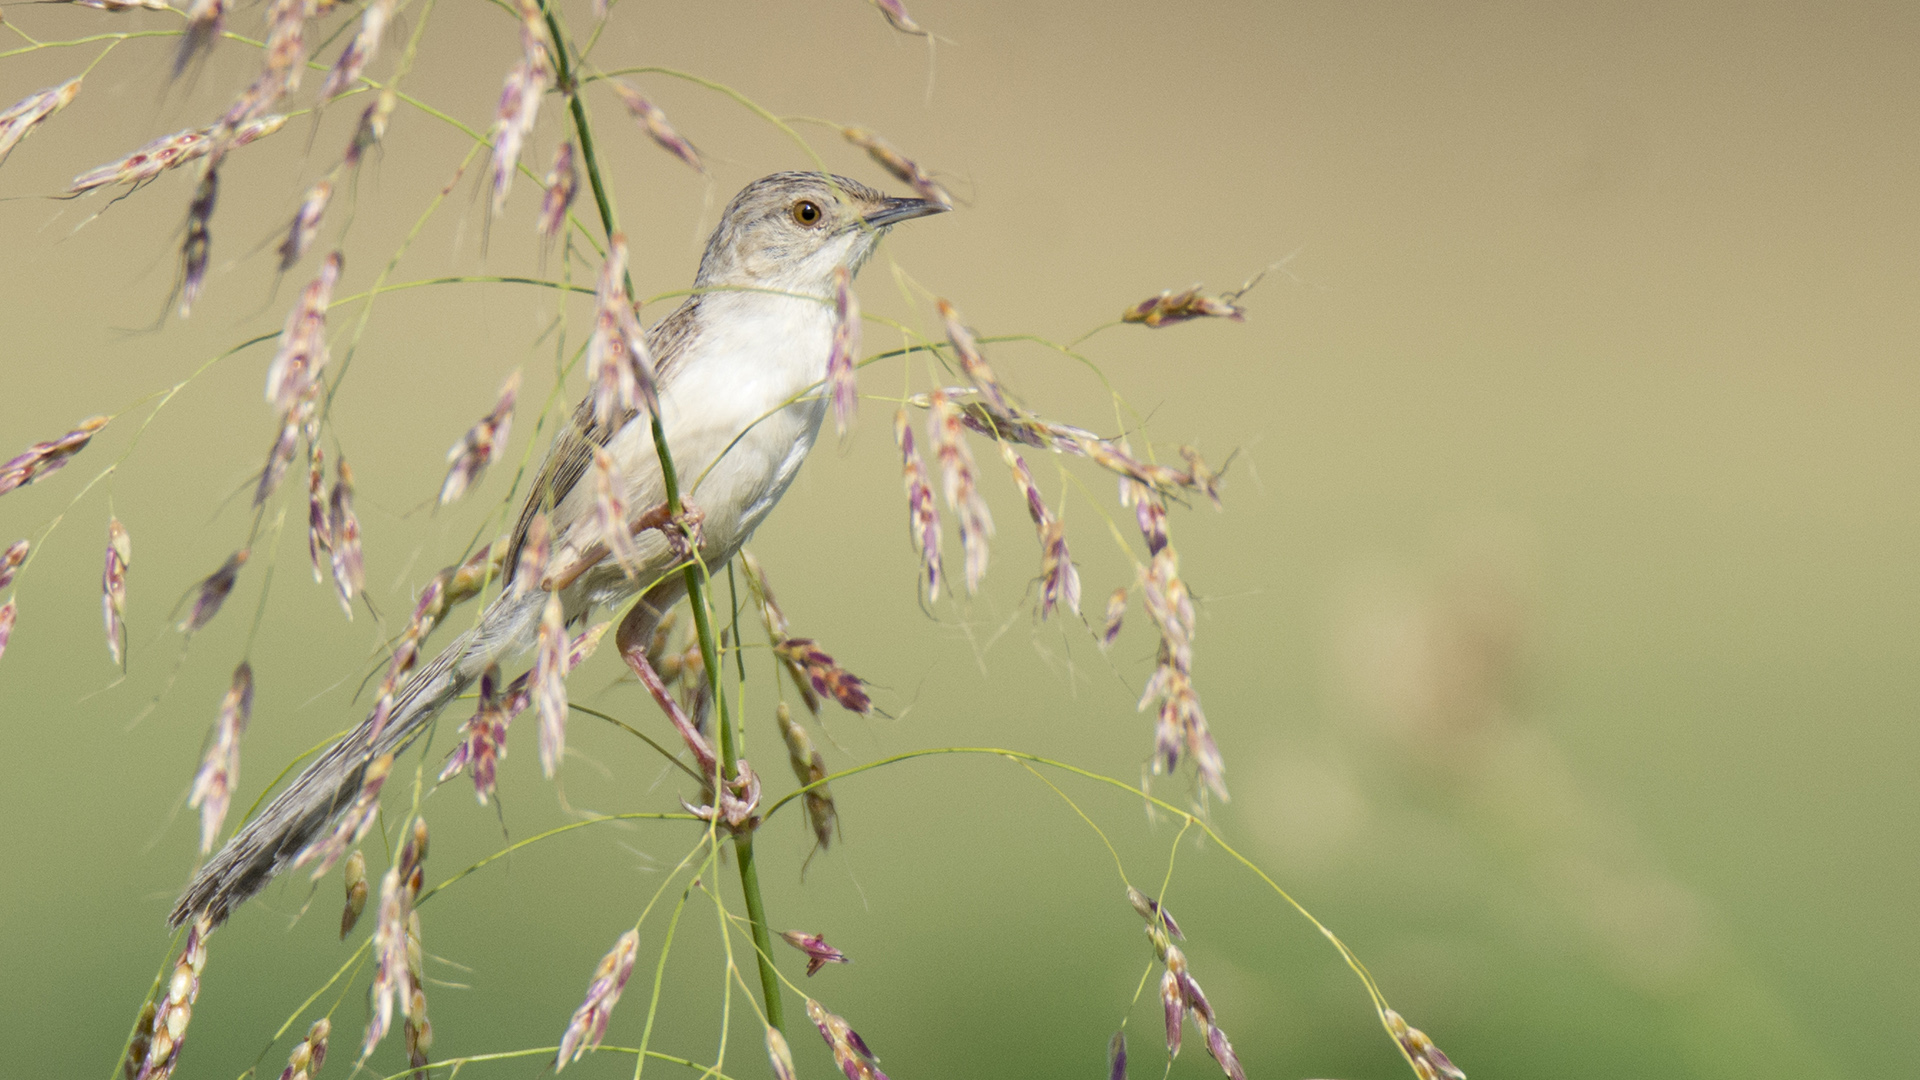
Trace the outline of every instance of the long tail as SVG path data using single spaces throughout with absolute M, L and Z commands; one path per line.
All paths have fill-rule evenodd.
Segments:
M 371 717 L 325 752 L 240 831 L 198 873 L 172 911 L 168 922 L 175 927 L 204 914 L 218 926 L 234 907 L 261 890 L 345 810 L 358 794 L 368 761 L 411 744 L 445 705 L 459 695 L 474 678 L 471 665 L 462 663 L 471 653 L 485 650 L 490 642 L 481 639 L 491 619 L 483 619 L 483 627 L 463 634 L 401 688 L 379 739 L 370 741 Z

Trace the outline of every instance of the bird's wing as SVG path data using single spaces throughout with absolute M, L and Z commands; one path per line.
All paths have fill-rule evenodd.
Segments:
M 565 429 L 557 433 L 543 461 L 537 477 L 523 501 L 503 562 L 504 586 L 511 586 L 517 573 L 520 553 L 533 519 L 542 514 L 552 515 L 588 472 L 595 449 L 606 446 L 620 430 L 640 415 L 631 409 L 604 425 L 595 423 L 591 396 L 577 404 Z M 663 392 L 676 375 L 694 327 L 700 299 L 695 295 L 646 332 L 653 361 L 656 389 Z M 567 522 L 552 522 L 556 538 Z

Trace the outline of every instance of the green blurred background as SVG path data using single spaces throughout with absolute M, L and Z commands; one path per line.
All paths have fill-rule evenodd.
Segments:
M 1164 449 L 1192 441 L 1216 462 L 1237 449 L 1223 513 L 1176 510 L 1173 533 L 1201 610 L 1197 678 L 1235 793 L 1216 823 L 1355 948 L 1392 1001 L 1473 1076 L 1889 1076 L 1909 1073 L 1920 995 L 1916 921 L 1920 483 L 1914 46 L 1920 15 L 1911 4 L 917 4 L 913 14 L 943 37 L 933 53 L 854 0 L 826 3 L 619 4 L 594 61 L 679 67 L 730 84 L 777 112 L 869 125 L 945 177 L 966 205 L 897 232 L 861 283 L 866 308 L 933 330 L 926 290 L 954 299 L 981 331 L 1072 338 L 1163 287 L 1232 287 L 1277 258 L 1244 323 L 1107 329 L 1084 346 Z M 127 42 L 0 173 L 0 454 L 104 412 L 125 413 L 65 474 L 0 500 L 0 544 L 64 520 L 18 585 L 21 620 L 1 666 L 1 1074 L 104 1076 L 168 944 L 161 919 L 193 863 L 198 824 L 182 803 L 221 692 L 248 643 L 260 688 L 235 813 L 295 754 L 356 719 L 355 682 L 380 659 L 381 630 L 306 578 L 298 472 L 283 489 L 291 526 L 185 654 L 168 608 L 245 537 L 244 493 L 272 437 L 259 347 L 218 363 L 172 399 L 112 476 L 69 509 L 85 481 L 128 451 L 151 396 L 243 338 L 278 328 L 313 260 L 276 284 L 270 248 L 303 189 L 337 159 L 361 100 L 236 153 L 225 172 L 206 299 L 159 330 L 192 177 L 171 174 L 75 231 L 105 200 L 49 201 L 79 170 L 217 114 L 256 61 L 227 43 L 194 82 L 166 87 L 171 40 Z M 818 930 L 856 958 L 807 985 L 866 1034 L 893 1076 L 1095 1076 L 1150 955 L 1100 840 L 1033 776 L 994 758 L 934 758 L 839 783 L 845 841 L 799 876 L 807 842 L 784 813 L 761 840 L 773 924 Z M 867 401 L 846 444 L 826 439 L 755 544 L 795 624 L 877 685 L 886 718 L 825 717 L 833 768 L 921 746 L 1015 746 L 1133 780 L 1151 743 L 1131 703 L 1153 653 L 1139 613 L 1109 658 L 1081 627 L 1032 621 L 1033 539 L 992 457 L 981 460 L 1001 528 L 987 590 L 970 603 L 917 606 L 886 401 Z M 517 365 L 529 376 L 509 460 L 526 450 L 554 368 L 547 328 L 564 309 L 577 342 L 585 308 L 525 287 L 475 285 L 388 294 L 374 308 L 333 416 L 358 478 L 371 595 L 390 616 L 489 524 L 513 471 L 498 467 L 464 503 L 430 514 L 443 454 Z M 432 991 L 437 1056 L 553 1044 L 601 956 L 692 841 L 678 825 L 582 829 L 493 865 L 423 911 Z M 1313 930 L 1214 846 L 1185 843 L 1169 891 L 1196 972 L 1254 1077 L 1405 1076 L 1357 982 Z M 720 205 L 749 178 L 808 159 L 725 97 L 661 76 L 635 77 L 714 162 L 709 183 L 651 147 L 603 90 L 589 93 L 643 294 L 684 287 Z M 217 935 L 179 1076 L 237 1076 L 339 961 L 335 876 L 301 921 L 305 879 L 271 888 Z M 628 736 L 576 718 L 560 790 L 540 779 L 525 718 L 504 768 L 502 813 L 474 806 L 462 779 L 430 798 L 432 880 L 579 812 L 673 807 L 676 785 Z M 367 287 L 470 144 L 457 130 L 405 107 L 320 241 L 346 249 L 345 294 Z M 482 129 L 518 46 L 510 17 L 482 3 L 440 3 L 405 87 Z M 505 217 L 487 229 L 472 168 L 393 275 L 561 273 L 531 236 L 537 186 L 520 178 Z M 712 1061 L 722 987 L 713 907 L 695 901 L 680 926 L 654 1046 Z M 1040 412 L 1107 431 L 1113 412 L 1091 374 L 1044 348 L 995 348 L 995 367 Z M 1151 889 L 1178 830 L 1121 793 L 1060 780 Z M 117 684 L 100 640 L 97 583 L 109 507 L 132 531 L 132 674 Z M 1092 613 L 1131 571 L 1108 535 L 1109 485 L 1084 472 L 1065 511 Z M 575 698 L 665 731 L 609 654 L 573 677 Z M 92 46 L 0 60 L 0 102 L 67 78 L 92 58 Z M 17 5 L 5 17 L 41 39 L 174 21 Z M 773 791 L 785 792 L 762 661 L 749 688 L 749 740 Z M 608 1042 L 637 1042 L 663 926 L 656 915 Z M 357 988 L 337 1008 L 333 1076 L 346 1076 L 366 1012 Z M 738 997 L 729 1074 L 764 1076 L 756 1025 Z M 1161 1068 L 1151 990 L 1131 1018 L 1136 1076 Z M 887 180 L 825 128 L 802 127 L 834 169 Z M 561 131 L 552 97 L 527 159 L 541 173 Z M 371 73 L 384 78 L 423 12 L 413 4 Z M 832 1069 L 818 1040 L 795 1028 L 803 1076 Z M 900 366 L 869 368 L 862 389 L 897 396 Z M 1219 1075 L 1191 1038 L 1176 1075 Z M 336 371 L 361 308 L 333 319 Z M 601 1054 L 580 1075 L 622 1075 L 632 1059 Z M 539 1075 L 531 1058 L 484 1074 Z M 1155 789 L 1184 802 L 1186 774 Z

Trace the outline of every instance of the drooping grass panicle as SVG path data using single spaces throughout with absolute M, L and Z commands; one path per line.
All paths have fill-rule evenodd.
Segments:
M 444 505 L 461 497 L 489 465 L 498 461 L 504 454 L 511 428 L 512 419 L 521 379 L 520 371 L 516 369 L 504 381 L 493 409 L 463 435 L 462 439 L 451 448 L 447 456 L 449 469 L 439 495 L 439 503 Z
M 239 742 L 249 720 L 254 696 L 254 680 L 250 665 L 244 661 L 234 671 L 231 685 L 222 701 L 202 764 L 195 778 L 187 806 L 201 811 L 201 853 L 210 852 L 224 822 L 237 781 L 240 758 Z
M 1181 935 L 1163 906 L 1129 886 L 1129 901 L 1147 922 L 1146 934 L 1164 968 L 1160 991 L 1164 1012 L 1169 1059 L 1177 1058 L 1181 1045 L 1184 1020 L 1190 1018 L 1203 1037 L 1209 1053 L 1230 1080 L 1246 1080 L 1246 1075 L 1214 1010 L 1191 971 L 1183 953 L 1172 941 Z
M 502 212 L 527 136 L 533 131 L 542 99 L 554 80 L 546 30 L 538 5 L 531 0 L 520 0 L 517 5 L 522 21 L 522 57 L 509 71 L 504 81 L 493 126 L 489 134 L 493 147 L 491 166 L 492 212 L 496 217 Z
M 991 515 L 977 487 L 974 459 L 961 434 L 961 413 L 944 391 L 937 388 L 930 393 L 929 434 L 942 469 L 945 499 L 949 507 L 954 510 L 965 563 L 965 580 L 969 594 L 975 592 L 987 569 L 989 553 L 988 542 L 994 531 Z
M 1465 1074 L 1419 1029 L 1411 1028 L 1401 1016 L 1392 1009 L 1381 1007 L 1381 1018 L 1411 1064 L 1419 1080 L 1466 1080 Z
M 595 448 L 594 457 L 595 489 L 594 520 L 594 540 L 604 547 L 617 566 L 630 577 L 638 574 L 643 564 L 643 557 L 635 540 L 625 500 L 625 482 L 612 455 L 603 448 Z
M 20 454 L 0 465 L 0 495 L 43 479 L 64 467 L 73 456 L 80 452 L 109 421 L 108 417 L 96 416 L 83 421 L 76 429 L 55 440 L 33 444 Z
M 839 266 L 834 270 L 835 302 L 835 317 L 827 367 L 826 381 L 832 405 L 837 433 L 844 438 L 850 429 L 857 404 L 856 364 L 860 346 L 861 328 L 859 302 L 852 288 L 852 275 L 846 266 Z
M 31 546 L 29 540 L 21 539 L 9 546 L 4 552 L 0 552 L 0 589 L 5 588 L 12 583 L 20 567 L 24 562 Z
M 631 975 L 637 955 L 639 937 L 637 930 L 629 930 L 621 936 L 596 967 L 582 1003 L 573 1015 L 560 1041 L 554 1067 L 556 1072 L 580 1058 L 588 1049 L 597 1048 L 604 1035 L 611 1013 Z
M 242 548 L 231 555 L 213 574 L 202 580 L 196 588 L 193 602 L 186 617 L 177 628 L 184 633 L 192 634 L 206 626 L 217 614 L 235 585 L 239 571 L 249 559 L 250 549 Z
M 72 102 L 81 88 L 81 77 L 75 77 L 56 86 L 38 91 L 0 112 L 0 164 L 4 163 L 16 145 L 49 117 Z
M 909 505 L 910 535 L 919 554 L 928 603 L 937 600 L 942 578 L 941 541 L 942 537 L 936 501 L 904 407 L 895 412 L 894 435 L 902 456 L 904 485 Z
M 563 140 L 556 149 L 553 163 L 544 180 L 544 191 L 537 221 L 537 231 L 540 236 L 550 240 L 558 236 L 564 228 L 567 214 L 577 194 L 579 177 L 575 162 L 574 143 Z
M 328 521 L 330 534 L 331 564 L 337 593 L 346 616 L 351 620 L 353 600 L 364 584 L 364 569 L 358 520 L 353 508 L 353 474 L 343 457 L 336 460 L 336 479 L 328 500 Z
M 203 128 L 184 130 L 152 141 L 129 155 L 79 174 L 68 187 L 68 194 L 78 194 L 116 185 L 138 185 L 154 178 L 164 172 L 207 156 L 214 148 L 221 126 L 217 124 Z M 283 115 L 271 115 L 248 121 L 232 131 L 226 138 L 226 150 L 243 146 L 275 132 L 285 125 L 288 118 Z
M 190 1020 L 207 958 L 207 939 L 213 930 L 211 920 L 203 916 L 193 924 L 156 1008 L 145 1055 L 133 1080 L 166 1080 L 173 1074 Z
M 907 157 L 885 140 L 867 129 L 855 127 L 842 128 L 841 135 L 849 142 L 867 151 L 871 158 L 898 179 L 912 186 L 921 197 L 950 209 L 954 204 L 950 194 L 915 162 Z M 913 32 L 924 33 L 916 27 Z M 904 8 L 900 16 L 904 19 Z M 895 17 L 889 13 L 890 21 Z
M 660 108 L 627 83 L 616 79 L 608 81 L 630 113 L 655 143 L 697 171 L 705 173 L 705 166 L 697 150 L 673 128 Z

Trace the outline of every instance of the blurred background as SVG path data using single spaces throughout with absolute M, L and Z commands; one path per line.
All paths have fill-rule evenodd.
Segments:
M 933 332 L 930 295 L 951 297 L 980 331 L 1072 339 L 1164 288 L 1231 289 L 1277 259 L 1239 323 L 1107 328 L 1082 346 L 1165 453 L 1188 441 L 1229 470 L 1224 511 L 1175 510 L 1172 532 L 1201 611 L 1196 676 L 1235 797 L 1212 808 L 1217 827 L 1356 949 L 1394 1004 L 1472 1076 L 1879 1077 L 1905 1072 L 1920 1010 L 1916 767 L 1920 765 L 1920 403 L 1914 6 L 1892 3 L 1044 5 L 921 1 L 911 11 L 939 42 L 896 34 L 870 6 L 836 3 L 619 4 L 592 57 L 602 69 L 659 64 L 727 83 L 777 113 L 868 125 L 940 175 L 964 205 L 896 232 L 861 280 L 865 308 Z M 275 431 L 259 390 L 271 349 L 242 351 L 191 380 L 143 430 L 153 399 L 232 344 L 279 327 L 318 255 L 277 281 L 272 250 L 303 189 L 338 160 L 364 98 L 235 153 L 224 173 L 207 294 L 184 323 L 167 305 L 192 175 L 175 172 L 121 202 L 51 200 L 73 175 L 165 133 L 213 121 L 258 61 L 229 41 L 193 79 L 168 85 L 174 39 L 126 41 L 0 171 L 0 455 L 105 412 L 121 416 L 64 474 L 0 500 L 0 544 L 60 524 L 16 587 L 21 617 L 1 666 L 1 1047 L 44 1073 L 105 1076 L 169 944 L 162 919 L 195 860 L 198 824 L 183 802 L 232 665 L 250 656 L 259 686 L 235 817 L 293 756 L 359 719 L 358 679 L 384 660 L 381 626 L 307 578 L 297 468 L 226 610 L 188 645 L 171 627 L 171 606 L 246 538 L 246 494 Z M 948 756 L 837 783 L 844 841 L 811 862 L 798 818 L 783 812 L 760 841 L 773 925 L 820 931 L 855 958 L 806 985 L 863 1032 L 893 1076 L 1102 1076 L 1107 1038 L 1128 1017 L 1136 1076 L 1162 1068 L 1153 993 L 1129 1007 L 1151 956 L 1107 850 L 1057 794 L 1005 760 Z M 1079 623 L 1033 620 L 1034 539 L 992 454 L 980 459 L 1001 529 L 982 596 L 918 605 L 887 401 L 867 400 L 846 443 L 826 437 L 754 545 L 795 625 L 876 685 L 883 718 L 829 712 L 815 735 L 835 769 L 922 746 L 1007 745 L 1134 781 L 1151 747 L 1151 720 L 1132 709 L 1154 647 L 1140 610 L 1107 656 Z M 517 366 L 528 376 L 507 461 L 545 444 L 534 421 L 553 386 L 556 317 L 584 335 L 586 307 L 528 287 L 484 284 L 393 292 L 372 306 L 332 417 L 356 471 L 371 599 L 395 619 L 434 571 L 492 532 L 515 469 L 499 465 L 465 501 L 432 513 L 446 452 Z M 599 958 L 694 841 L 684 825 L 583 828 L 492 865 L 423 910 L 436 1057 L 554 1044 Z M 1214 845 L 1186 841 L 1167 889 L 1195 972 L 1254 1077 L 1406 1076 L 1356 980 L 1316 932 Z M 346 251 L 342 296 L 368 287 L 442 188 L 448 189 L 391 276 L 589 274 L 534 243 L 538 186 L 523 176 L 491 228 L 460 131 L 405 105 L 317 243 Z M 748 179 L 810 159 L 725 96 L 661 75 L 632 76 L 712 162 L 704 179 L 651 146 L 603 87 L 587 91 L 642 294 L 685 287 L 720 207 Z M 337 873 L 310 894 L 303 876 L 269 889 L 216 936 L 179 1076 L 276 1075 L 289 1047 L 269 1037 L 339 965 Z M 676 783 L 632 737 L 576 716 L 559 786 L 539 778 L 528 717 L 518 724 L 496 814 L 457 780 L 427 799 L 430 882 L 578 813 L 675 808 Z M 419 20 L 429 18 L 406 90 L 483 131 L 518 46 L 511 16 L 482 4 L 413 4 L 369 73 L 387 78 Z M 678 926 L 654 1047 L 712 1062 L 723 986 L 714 907 L 696 894 Z M 1008 344 L 990 354 L 1001 375 L 1039 413 L 1111 432 L 1114 412 L 1097 377 L 1054 351 Z M 1065 514 L 1092 616 L 1132 569 L 1109 535 L 1110 484 L 1034 465 Z M 1054 775 L 1152 892 L 1179 830 L 1123 793 Z M 109 511 L 132 532 L 130 675 L 119 682 L 102 646 L 97 585 Z M 5 22 L 41 40 L 178 24 L 174 15 L 9 6 Z M 571 679 L 575 699 L 665 732 L 609 650 Z M 0 102 L 58 83 L 91 62 L 98 44 L 0 58 Z M 748 686 L 748 740 L 773 793 L 786 792 L 763 665 Z M 637 1043 L 665 922 L 656 913 L 608 1043 Z M 364 972 L 319 999 L 336 1007 L 333 1076 L 347 1075 L 365 1017 Z M 899 188 L 827 127 L 799 124 L 831 168 Z M 737 997 L 729 1075 L 764 1076 L 757 1024 Z M 562 130 L 551 96 L 525 160 L 542 174 Z M 863 392 L 898 398 L 904 372 L 893 360 L 863 372 Z M 832 1069 L 820 1042 L 794 1027 L 803 1076 Z M 331 320 L 337 372 L 365 307 Z M 1191 1035 L 1176 1076 L 1219 1075 Z M 633 1059 L 602 1053 L 580 1075 L 624 1075 Z M 1186 772 L 1153 788 L 1178 804 L 1194 794 Z M 536 1076 L 548 1066 L 523 1058 L 483 1075 Z M 259 33 L 257 5 L 232 14 L 237 32 Z M 372 1065 L 400 1068 L 397 1033 Z M 870 352 L 902 340 L 869 324 Z

